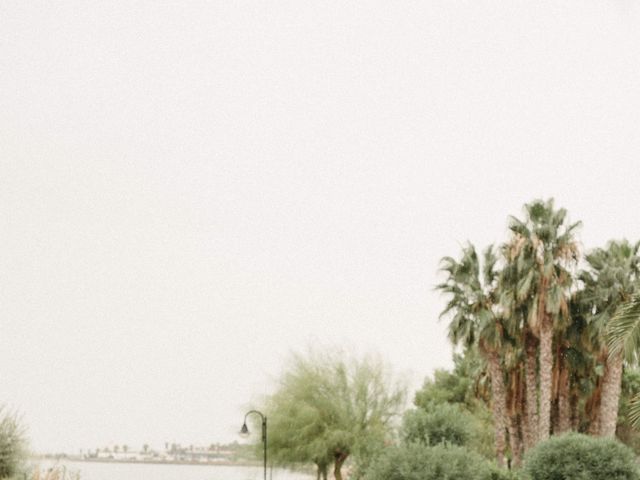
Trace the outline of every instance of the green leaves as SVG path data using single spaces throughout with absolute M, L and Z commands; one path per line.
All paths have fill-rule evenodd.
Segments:
M 427 409 L 416 409 L 406 412 L 403 419 L 402 436 L 404 442 L 416 442 L 432 446 L 442 443 L 461 446 L 469 443 L 472 435 L 472 426 L 473 419 L 469 413 L 461 409 L 459 405 L 447 403 L 430 404 Z
M 635 429 L 640 428 L 640 395 L 634 397 L 629 404 L 629 408 L 628 417 L 631 424 Z
M 453 314 L 449 324 L 449 339 L 455 344 L 461 344 L 468 348 L 473 345 L 482 337 L 494 348 L 498 348 L 502 339 L 502 334 L 496 334 L 495 329 L 499 328 L 495 310 L 498 295 L 496 290 L 498 274 L 497 266 L 498 258 L 492 245 L 484 250 L 482 266 L 475 248 L 472 244 L 467 244 L 463 249 L 459 260 L 449 257 L 444 257 L 441 261 L 441 271 L 447 275 L 444 282 L 436 286 L 436 289 L 449 296 L 448 304 L 439 317 Z
M 516 297 L 519 302 L 525 301 L 530 294 L 530 292 L 533 282 L 535 275 L 535 271 L 531 270 L 525 275 L 517 282 Z
M 555 437 L 540 444 L 526 457 L 524 469 L 528 476 L 532 480 L 578 479 L 583 480 L 639 480 L 640 476 L 633 452 L 627 447 L 613 439 L 596 438 L 574 433 Z
M 8 478 L 16 476 L 22 467 L 26 457 L 26 443 L 25 430 L 16 414 L 8 411 L 4 406 L 0 406 L 0 478 Z
M 632 312 L 626 312 L 619 307 L 639 289 L 640 257 L 639 253 L 640 243 L 632 244 L 626 240 L 609 242 L 606 247 L 593 250 L 587 257 L 588 265 L 588 271 L 581 275 L 584 285 L 584 295 L 585 307 L 591 311 L 590 325 L 595 336 L 599 338 L 606 337 L 609 347 L 617 352 L 624 351 L 627 358 L 631 358 L 634 354 L 634 344 L 640 347 L 640 342 L 633 342 L 634 335 L 632 326 L 633 320 Z
M 622 353 L 626 359 L 630 361 L 637 358 L 638 351 L 640 348 L 640 294 L 636 294 L 631 300 L 620 306 L 608 324 L 606 333 L 610 355 L 616 355 Z
M 322 352 L 315 350 L 303 355 L 293 355 L 281 378 L 278 390 L 267 400 L 266 411 L 269 421 L 269 450 L 277 463 L 287 465 L 303 463 L 314 463 L 320 468 L 332 464 L 338 454 L 345 457 L 355 452 L 371 452 L 376 450 L 370 443 L 381 443 L 389 433 L 393 419 L 399 415 L 405 401 L 405 387 L 394 379 L 388 368 L 379 357 L 370 355 L 360 358 L 351 357 L 340 351 Z
M 420 444 L 408 444 L 398 447 L 387 448 L 369 469 L 366 476 L 368 480 L 487 480 L 494 478 L 494 471 L 488 462 L 477 454 L 462 447 L 440 445 L 432 447 L 425 446 Z

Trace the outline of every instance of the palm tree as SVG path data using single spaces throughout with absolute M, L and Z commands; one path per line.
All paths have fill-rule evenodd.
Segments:
M 547 201 L 537 200 L 524 206 L 525 220 L 520 220 L 515 217 L 510 217 L 510 229 L 514 235 L 509 246 L 511 253 L 509 260 L 514 263 L 517 273 L 516 295 L 520 302 L 525 302 L 528 316 L 527 320 L 529 329 L 539 340 L 539 409 L 537 435 L 538 440 L 545 440 L 550 435 L 553 362 L 553 342 L 554 332 L 563 330 L 569 322 L 569 292 L 573 278 L 571 270 L 577 263 L 578 248 L 573 234 L 580 223 L 567 224 L 566 219 L 567 213 L 565 209 L 555 209 L 553 199 Z M 529 410 L 534 405 L 528 404 Z
M 477 253 L 474 246 L 469 243 L 463 250 L 460 262 L 450 257 L 444 257 L 441 261 L 441 271 L 448 275 L 444 282 L 435 287 L 450 297 L 447 305 L 440 316 L 453 315 L 449 325 L 449 338 L 455 345 L 462 344 L 466 347 L 476 346 L 487 362 L 491 382 L 493 419 L 494 417 L 496 451 L 498 464 L 503 465 L 506 447 L 507 410 L 504 378 L 500 352 L 503 335 L 503 327 L 496 313 L 497 259 L 494 249 L 490 246 L 485 250 L 482 271 Z
M 528 286 L 521 281 L 517 260 L 517 256 L 521 248 L 522 243 L 521 239 L 514 237 L 510 242 L 502 246 L 502 255 L 505 260 L 505 264 L 500 274 L 499 280 L 500 300 L 500 312 L 513 347 L 518 354 L 512 356 L 512 363 L 523 365 L 523 374 L 520 381 L 524 383 L 524 394 L 521 394 L 521 413 L 522 446 L 525 451 L 534 446 L 537 440 L 538 422 L 537 371 L 538 340 L 532 331 L 527 321 L 528 316 L 527 307 Z
M 633 244 L 625 241 L 610 241 L 605 249 L 600 248 L 592 251 L 586 258 L 590 268 L 580 276 L 585 285 L 584 294 L 590 314 L 590 330 L 594 338 L 594 342 L 599 348 L 598 358 L 604 366 L 604 373 L 601 380 L 600 396 L 596 419 L 596 431 L 600 436 L 615 437 L 622 377 L 624 355 L 621 349 L 610 355 L 605 339 L 607 327 L 611 319 L 621 304 L 628 302 L 637 290 L 640 279 L 640 242 Z
M 633 360 L 637 361 L 640 350 L 640 293 L 636 293 L 631 299 L 619 307 L 609 323 L 607 330 L 607 344 L 609 351 L 609 358 L 621 355 L 629 361 Z M 640 429 L 640 396 L 636 396 L 631 403 L 629 411 L 629 417 L 633 426 Z
M 552 426 L 553 433 L 560 433 L 570 430 L 584 430 L 595 410 L 591 406 L 596 397 L 597 383 L 598 378 L 595 358 L 598 348 L 593 342 L 593 337 L 590 333 L 588 307 L 585 303 L 584 296 L 584 290 L 575 293 L 570 302 L 570 309 L 571 323 L 561 335 L 557 335 L 555 340 L 558 347 L 556 355 L 556 376 L 554 400 L 557 401 L 557 415 Z M 583 412 L 582 407 L 587 407 Z

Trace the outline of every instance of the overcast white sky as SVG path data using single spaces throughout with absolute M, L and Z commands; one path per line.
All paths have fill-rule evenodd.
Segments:
M 318 341 L 360 351 L 379 350 L 398 372 L 407 372 L 414 388 L 435 368 L 450 365 L 451 351 L 437 317 L 444 301 L 433 290 L 439 257 L 456 253 L 466 239 L 482 246 L 506 238 L 506 217 L 536 197 L 552 196 L 584 225 L 580 238 L 588 248 L 612 238 L 640 239 L 640 6 L 632 0 L 512 1 L 226 1 L 212 2 L 42 1 L 1 1 L 0 7 L 0 400 L 23 413 L 35 450 L 68 450 L 118 444 L 204 443 L 233 440 L 248 402 L 269 392 L 288 352 Z

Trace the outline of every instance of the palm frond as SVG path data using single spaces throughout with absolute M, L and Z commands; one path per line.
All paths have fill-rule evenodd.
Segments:
M 640 294 L 636 294 L 631 300 L 621 305 L 617 311 L 613 316 L 607 326 L 607 342 L 611 356 L 622 352 L 626 359 L 630 360 L 637 356 L 638 351 L 640 348 Z
M 640 428 L 640 394 L 633 397 L 629 405 L 629 409 L 628 416 L 632 426 L 635 428 Z

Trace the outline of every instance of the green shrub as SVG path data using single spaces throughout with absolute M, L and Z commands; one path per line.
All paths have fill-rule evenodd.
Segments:
M 367 480 L 505 480 L 484 458 L 464 447 L 440 445 L 430 447 L 422 444 L 414 443 L 396 447 L 388 447 L 382 455 L 376 459 L 369 468 L 366 476 Z
M 8 411 L 2 406 L 0 406 L 0 479 L 13 477 L 21 471 L 26 455 L 26 443 L 24 429 L 21 424 L 17 415 Z
M 408 443 L 420 443 L 433 446 L 442 443 L 462 446 L 468 444 L 472 435 L 471 425 L 472 421 L 471 415 L 462 410 L 458 406 L 444 403 L 431 405 L 428 411 L 417 409 L 406 412 L 403 419 L 402 440 Z
M 640 476 L 633 451 L 621 443 L 612 439 L 597 438 L 575 433 L 554 437 L 541 443 L 525 456 L 524 470 L 531 480 L 639 480 Z
M 501 468 L 494 464 L 491 464 L 489 476 L 490 480 L 522 480 L 521 472 L 518 470 L 508 470 L 504 468 Z
M 440 369 L 434 371 L 433 379 L 426 378 L 422 388 L 415 393 L 414 404 L 419 407 L 426 409 L 432 404 L 448 403 L 463 404 L 467 403 L 470 393 L 472 382 L 470 377 L 459 371 L 463 369 L 456 367 L 455 373 Z M 454 355 L 454 361 L 460 364 L 464 362 L 464 357 Z

